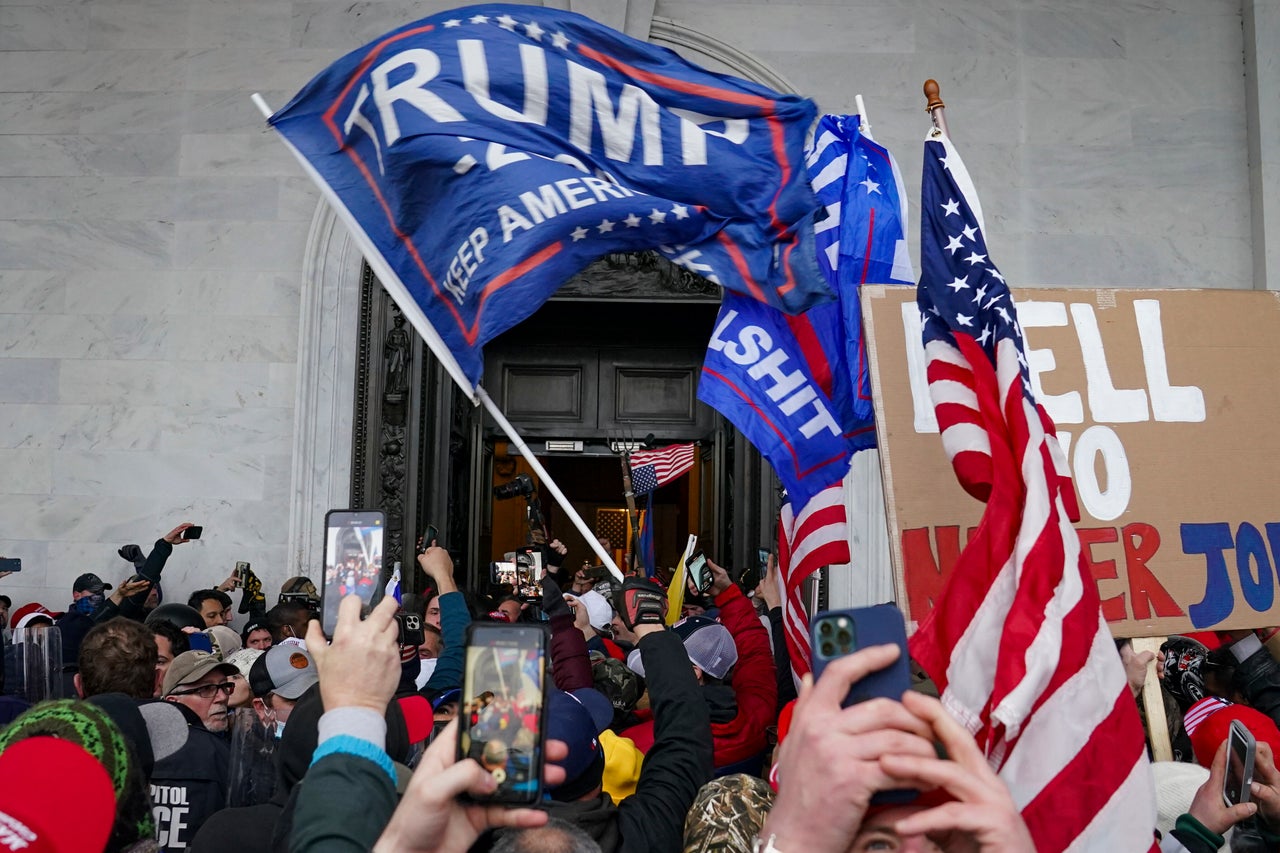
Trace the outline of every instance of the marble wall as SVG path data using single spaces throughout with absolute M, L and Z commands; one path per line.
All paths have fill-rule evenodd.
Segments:
M 297 459 L 295 437 L 315 428 L 306 402 L 331 374 L 298 363 L 300 329 L 316 306 L 304 276 L 317 195 L 248 100 L 255 90 L 277 107 L 327 62 L 396 25 L 457 4 L 400 0 L 0 0 L 0 554 L 23 557 L 26 571 L 0 584 L 15 599 L 65 607 L 74 575 L 91 570 L 116 583 L 129 572 L 114 550 L 126 541 L 147 544 L 183 519 L 205 524 L 205 540 L 181 548 L 168 571 L 170 596 L 223 579 L 235 560 L 250 560 L 272 587 L 299 568 L 288 542 L 298 471 L 346 465 L 341 441 L 323 443 L 333 458 Z M 1265 132 L 1275 121 L 1277 0 L 915 0 L 911 2 L 736 2 L 732 0 L 558 0 L 644 35 L 652 18 L 669 19 L 753 56 L 829 111 L 853 111 L 854 93 L 865 94 L 876 137 L 897 153 L 910 187 L 918 186 L 920 142 L 927 126 L 919 84 L 930 75 L 941 82 L 953 133 L 982 194 L 993 253 L 1011 282 L 1043 285 L 1264 287 L 1279 250 L 1263 187 L 1276 185 L 1277 148 Z

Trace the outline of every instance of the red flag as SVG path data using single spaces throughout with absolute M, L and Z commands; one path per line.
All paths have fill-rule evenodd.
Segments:
M 957 562 L 939 600 L 910 642 L 912 655 L 936 681 L 947 709 L 973 733 L 1020 808 L 1040 852 L 1145 850 L 1153 847 L 1154 795 L 1140 720 L 1069 516 L 1072 499 L 1063 456 L 1050 421 L 1032 395 L 1016 310 L 1003 278 L 987 256 L 980 206 L 963 163 L 945 135 L 935 134 L 926 144 L 922 189 L 921 276 L 919 291 L 929 386 L 947 454 L 965 491 L 988 504 L 978 528 Z

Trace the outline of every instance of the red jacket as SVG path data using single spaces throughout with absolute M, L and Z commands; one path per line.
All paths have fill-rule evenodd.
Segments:
M 714 744 L 714 764 L 717 768 L 743 761 L 762 753 L 766 747 L 765 729 L 776 720 L 777 687 L 775 671 L 769 636 L 756 614 L 754 608 L 736 584 L 731 586 L 715 598 L 715 605 L 720 609 L 719 620 L 734 638 L 739 658 L 728 682 L 736 698 L 737 714 L 731 721 L 711 724 Z M 622 735 L 635 741 L 637 747 L 646 752 L 653 741 L 653 722 L 646 721 L 624 731 Z

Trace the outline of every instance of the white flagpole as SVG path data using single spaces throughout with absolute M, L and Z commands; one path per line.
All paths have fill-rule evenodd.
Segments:
M 563 510 L 588 544 L 620 583 L 624 580 L 623 574 L 571 504 L 517 432 L 487 393 L 483 387 L 476 385 L 475 392 L 477 398 L 506 434 L 537 475 L 540 485 L 545 487 Z
M 304 169 L 351 232 L 353 238 L 385 288 L 432 352 L 441 362 L 448 373 L 473 402 L 483 404 L 537 474 L 541 485 L 547 489 L 588 544 L 620 583 L 624 578 L 623 574 L 545 469 L 482 387 L 472 386 L 451 353 L 422 310 L 340 199 L 306 159 L 283 135 L 277 132 L 277 136 L 294 154 Z M 254 93 L 250 98 L 266 119 L 271 117 L 272 111 L 260 94 Z

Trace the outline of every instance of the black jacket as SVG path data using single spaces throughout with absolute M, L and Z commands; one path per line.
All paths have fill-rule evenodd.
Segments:
M 151 776 L 151 792 L 159 845 L 167 851 L 186 850 L 203 824 L 216 812 L 224 807 L 227 799 L 228 747 L 222 739 L 191 720 L 195 715 L 181 705 L 177 705 L 189 719 L 188 740 L 179 750 L 155 763 Z
M 1233 685 L 1243 696 L 1246 703 L 1255 709 L 1267 715 L 1280 726 L 1280 666 L 1267 648 L 1263 647 L 1257 650 L 1244 661 L 1238 664 L 1233 677 Z

